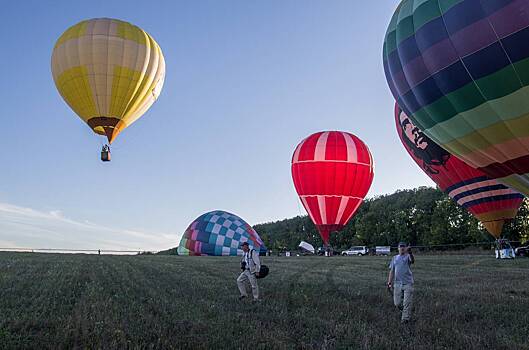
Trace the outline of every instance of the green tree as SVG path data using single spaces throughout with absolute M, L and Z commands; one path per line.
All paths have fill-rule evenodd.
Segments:
M 366 200 L 359 209 L 356 215 L 341 232 L 331 234 L 330 244 L 337 249 L 345 249 L 353 245 L 395 245 L 402 240 L 407 241 L 414 245 L 463 244 L 494 241 L 474 217 L 438 189 L 429 187 L 420 187 L 415 189 L 399 190 L 392 194 L 374 197 Z M 261 236 L 267 247 L 274 249 L 286 249 L 293 250 L 297 249 L 299 242 L 304 240 L 318 247 L 322 245 L 322 241 L 312 221 L 306 216 L 298 216 L 291 219 L 256 225 L 254 227 Z M 514 240 L 529 241 L 529 202 L 525 199 L 517 217 L 506 224 L 504 230 L 504 237 Z

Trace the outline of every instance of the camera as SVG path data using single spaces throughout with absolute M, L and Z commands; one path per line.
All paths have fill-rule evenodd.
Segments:
M 241 270 L 244 271 L 246 270 L 246 263 L 247 262 L 243 261 L 241 263 Z

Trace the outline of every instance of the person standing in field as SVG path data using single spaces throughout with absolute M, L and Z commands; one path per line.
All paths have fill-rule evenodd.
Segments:
M 248 297 L 247 289 L 247 285 L 250 284 L 252 290 L 253 300 L 255 301 L 259 301 L 259 290 L 257 282 L 257 278 L 259 274 L 261 266 L 259 255 L 260 254 L 253 249 L 249 249 L 249 243 L 245 242 L 240 245 L 244 253 L 241 262 L 241 268 L 242 272 L 237 279 L 237 283 L 240 293 L 239 300 L 242 300 Z
M 390 270 L 387 283 L 388 288 L 393 290 L 394 305 L 402 312 L 401 323 L 408 323 L 411 318 L 411 311 L 413 299 L 414 285 L 413 275 L 410 267 L 415 261 L 410 247 L 408 247 L 406 243 L 400 242 L 398 246 L 399 254 L 393 257 L 390 263 L 389 268 Z

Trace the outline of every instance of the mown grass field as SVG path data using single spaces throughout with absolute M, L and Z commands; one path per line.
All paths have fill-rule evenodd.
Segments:
M 387 275 L 386 267 L 389 257 L 319 257 L 263 258 L 271 269 L 271 275 L 259 283 L 264 297 L 261 303 L 239 302 L 235 281 L 239 266 L 237 258 L 204 258 L 165 256 L 108 256 L 17 253 L 0 253 L 0 348 L 54 349 L 68 348 L 227 349 L 237 348 L 272 349 L 529 349 L 529 259 L 498 261 L 490 256 L 418 256 L 414 269 L 416 284 L 414 323 L 408 327 L 400 325 L 398 315 L 384 286 Z

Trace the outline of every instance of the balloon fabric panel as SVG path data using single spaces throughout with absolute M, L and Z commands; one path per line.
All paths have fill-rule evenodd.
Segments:
M 423 171 L 446 193 L 459 205 L 466 209 L 479 220 L 480 220 L 493 236 L 497 238 L 501 235 L 501 229 L 505 220 L 513 219 L 516 215 L 524 197 L 519 193 L 490 178 L 483 172 L 471 167 L 433 142 L 417 127 L 399 106 L 395 104 L 395 123 L 400 140 L 410 156 Z
M 389 86 L 398 103 L 406 112 L 417 126 L 435 142 L 470 165 L 478 169 L 525 194 L 529 194 L 529 47 L 529 0 L 480 1 L 476 0 L 450 1 L 429 0 L 425 1 L 403 0 L 396 10 L 388 28 L 384 45 L 384 68 Z

